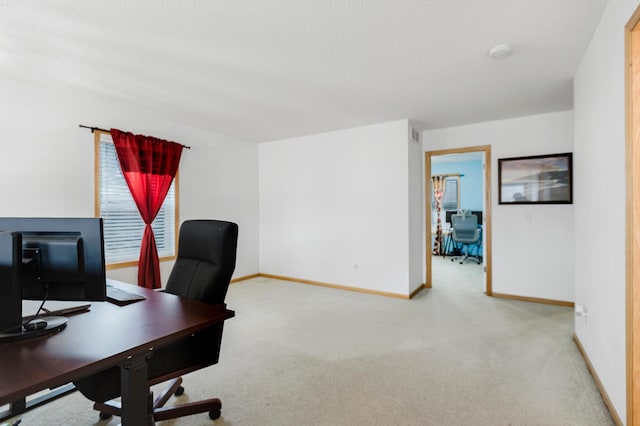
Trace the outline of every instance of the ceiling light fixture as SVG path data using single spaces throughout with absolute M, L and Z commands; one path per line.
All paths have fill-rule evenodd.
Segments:
M 488 55 L 491 59 L 502 59 L 510 56 L 513 52 L 512 46 L 508 44 L 498 44 L 489 50 Z

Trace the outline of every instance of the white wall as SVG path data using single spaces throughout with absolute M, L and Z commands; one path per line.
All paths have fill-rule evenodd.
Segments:
M 573 152 L 573 112 L 567 111 L 469 125 L 423 132 L 423 150 L 430 151 L 491 144 L 491 175 L 493 292 L 505 294 L 565 301 L 574 301 L 573 241 L 574 235 L 573 219 L 574 205 L 498 205 L 498 192 L 497 159 L 511 157 L 569 152 Z
M 410 283 L 409 264 L 409 185 L 408 120 L 394 122 L 260 144 L 260 272 L 384 292 L 406 295 L 421 283 Z
M 79 124 L 108 128 L 113 127 L 176 141 L 193 147 L 183 152 L 180 169 L 180 196 L 181 220 L 192 218 L 214 218 L 234 221 L 239 224 L 238 258 L 235 276 L 243 276 L 258 272 L 258 146 L 254 144 L 169 122 L 146 112 L 141 105 L 107 102 L 88 92 L 83 93 L 63 87 L 49 87 L 2 77 L 0 81 L 0 127 L 2 131 L 0 138 L 0 216 L 31 216 L 70 217 L 94 215 L 94 157 L 93 136 L 88 129 L 79 129 Z M 137 282 L 136 267 L 109 271 L 108 276 L 130 282 Z M 173 262 L 163 262 L 161 266 L 162 279 L 166 280 Z
M 583 346 L 617 412 L 623 421 L 626 417 L 625 318 L 625 142 L 624 77 L 624 28 L 638 4 L 638 0 L 610 0 L 597 29 L 577 71 L 574 80 L 575 134 L 575 230 L 575 302 L 588 308 L 588 318 L 576 318 L 575 331 Z
M 424 208 L 424 174 L 423 170 L 424 158 L 421 144 L 410 140 L 408 146 L 408 173 L 409 219 L 409 256 L 410 292 L 414 291 L 424 283 L 423 277 L 424 275 L 425 256 L 424 249 L 424 216 L 423 212 Z

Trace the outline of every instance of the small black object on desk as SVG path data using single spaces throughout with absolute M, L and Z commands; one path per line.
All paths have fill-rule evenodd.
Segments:
M 112 280 L 107 279 L 106 291 L 107 301 L 117 305 L 122 306 L 139 301 L 145 299 L 145 296 L 141 295 L 137 293 L 127 291 L 117 287 L 108 282 Z
M 9 342 L 33 338 L 58 332 L 62 330 L 66 327 L 68 319 L 64 317 L 54 316 L 50 316 L 46 317 L 42 317 L 27 323 L 21 327 L 8 332 L 0 333 L 0 343 L 4 343 Z

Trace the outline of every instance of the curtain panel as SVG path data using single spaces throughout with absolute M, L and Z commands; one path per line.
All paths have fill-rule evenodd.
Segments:
M 111 128 L 111 134 L 123 175 L 142 218 L 145 224 L 141 247 L 138 269 L 138 285 L 153 289 L 162 287 L 159 266 L 159 260 L 153 231 L 151 225 L 158 213 L 163 203 L 177 172 L 182 151 L 183 145 L 149 136 L 137 135 Z
M 437 255 L 441 254 L 443 247 L 443 235 L 441 219 L 442 201 L 443 201 L 446 177 L 445 175 L 435 175 L 431 177 L 433 194 L 435 203 L 436 223 L 436 231 L 432 250 L 432 254 Z

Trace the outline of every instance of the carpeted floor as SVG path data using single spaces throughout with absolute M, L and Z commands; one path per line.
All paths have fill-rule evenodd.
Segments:
M 217 395 L 223 402 L 222 417 L 213 423 L 203 414 L 157 424 L 172 425 L 224 425 L 228 426 L 309 425 L 613 425 L 612 421 L 573 340 L 573 312 L 571 308 L 490 298 L 482 294 L 481 265 L 451 263 L 448 259 L 434 258 L 434 288 L 421 291 L 412 301 L 260 278 L 232 284 L 227 299 L 228 306 L 236 312 L 236 317 L 226 322 L 220 364 L 184 377 L 186 392 L 179 402 Z M 88 402 L 78 392 L 22 415 L 22 425 L 116 425 L 118 420 L 100 421 Z

